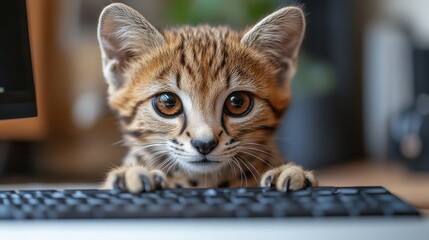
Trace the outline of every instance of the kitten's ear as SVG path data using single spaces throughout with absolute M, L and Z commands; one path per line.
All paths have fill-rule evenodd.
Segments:
M 144 54 L 154 49 L 163 45 L 164 39 L 162 35 L 139 13 L 135 10 L 123 4 L 115 3 L 104 8 L 99 18 L 98 33 L 98 39 L 101 51 L 103 67 L 103 73 L 109 85 L 109 91 L 120 88 L 124 80 L 124 71 L 128 63 L 135 57 L 139 55 Z
M 285 7 L 269 15 L 260 21 L 243 36 L 241 40 L 241 43 L 247 46 L 252 47 L 260 51 L 268 57 L 273 63 L 279 67 L 279 72 L 278 79 L 280 84 L 284 87 L 288 87 L 295 74 L 297 66 L 297 57 L 304 35 L 306 22 L 303 11 L 297 7 Z

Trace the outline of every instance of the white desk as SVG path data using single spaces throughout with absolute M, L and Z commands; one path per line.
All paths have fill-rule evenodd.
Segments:
M 264 240 L 279 239 L 302 240 L 310 239 L 315 240 L 323 239 L 360 240 L 376 239 L 401 240 L 427 240 L 429 236 L 429 221 L 412 219 L 392 220 L 369 219 L 361 220 L 354 219 L 320 220 L 303 219 L 291 220 L 226 220 L 222 219 L 216 220 L 189 220 L 177 219 L 175 220 L 135 220 L 117 221 L 113 220 L 97 221 L 37 221 L 15 222 L 0 222 L 0 239 L 5 240 L 37 239 L 50 240 L 85 240 L 131 240 L 135 239 L 186 240 L 200 239 L 207 240 L 225 240 L 229 239 L 238 240 Z

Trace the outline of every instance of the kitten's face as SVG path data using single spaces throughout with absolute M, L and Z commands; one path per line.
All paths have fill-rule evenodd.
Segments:
M 287 106 L 290 98 L 289 86 L 296 69 L 296 55 L 301 42 L 304 29 L 304 22 L 301 11 L 296 8 L 282 9 L 266 18 L 249 31 L 235 32 L 226 28 L 213 28 L 206 26 L 178 28 L 159 33 L 140 15 L 131 9 L 121 4 L 113 4 L 111 8 L 104 11 L 100 19 L 99 38 L 102 50 L 104 73 L 109 85 L 109 104 L 118 113 L 128 145 L 137 153 L 143 153 L 145 164 L 151 167 L 165 170 L 177 166 L 189 171 L 199 173 L 216 171 L 228 165 L 233 166 L 247 158 L 258 158 L 262 161 L 272 154 L 272 134 L 279 124 L 279 120 Z

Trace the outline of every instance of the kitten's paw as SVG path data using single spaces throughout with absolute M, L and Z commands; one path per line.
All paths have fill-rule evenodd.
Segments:
M 122 167 L 109 172 L 103 187 L 105 189 L 119 189 L 128 191 L 132 193 L 136 193 L 152 191 L 158 189 L 162 189 L 166 187 L 166 178 L 163 172 L 156 170 L 149 170 L 142 166 L 133 166 L 129 167 Z
M 302 189 L 308 187 L 314 187 L 318 185 L 317 180 L 312 172 L 304 170 L 303 168 L 292 164 L 286 164 L 279 167 L 270 170 L 264 173 L 261 178 L 260 185 L 262 187 L 275 187 L 279 191 L 286 192 L 290 190 L 297 190 Z

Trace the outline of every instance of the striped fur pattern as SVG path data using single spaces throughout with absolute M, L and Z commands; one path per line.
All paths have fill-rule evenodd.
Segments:
M 290 101 L 290 83 L 295 73 L 298 53 L 305 29 L 305 21 L 302 9 L 295 7 L 283 8 L 266 17 L 253 27 L 242 31 L 234 31 L 226 27 L 188 26 L 158 31 L 140 14 L 126 5 L 115 3 L 106 7 L 100 17 L 98 36 L 103 60 L 103 72 L 109 87 L 108 103 L 117 114 L 123 135 L 123 143 L 130 149 L 122 165 L 108 173 L 104 188 L 123 188 L 132 192 L 149 191 L 156 188 L 201 187 L 275 186 L 280 190 L 293 190 L 318 184 L 313 173 L 293 164 L 282 161 L 275 147 L 273 135 Z M 165 116 L 156 110 L 156 99 L 164 93 L 173 94 L 181 105 L 181 112 L 173 116 Z M 249 104 L 246 114 L 234 117 L 225 110 L 226 102 L 236 93 L 244 93 Z M 205 149 L 210 142 L 210 150 Z

